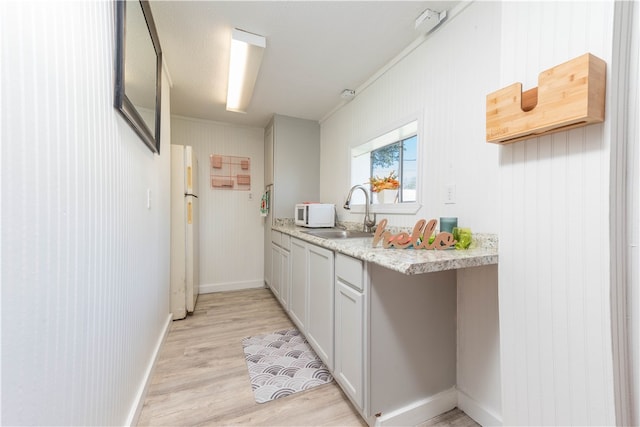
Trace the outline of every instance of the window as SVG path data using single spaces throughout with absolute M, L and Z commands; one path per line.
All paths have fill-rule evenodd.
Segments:
M 369 199 L 374 212 L 395 213 L 414 213 L 418 211 L 420 177 L 418 161 L 419 142 L 418 121 L 414 120 L 405 124 L 352 149 L 351 154 L 351 175 L 352 185 L 360 184 L 369 190 Z M 385 178 L 391 175 L 399 182 L 397 192 L 378 192 L 372 191 L 372 178 Z M 364 195 L 358 191 L 353 197 L 361 196 L 353 200 L 353 204 L 364 205 Z M 392 188 L 391 184 L 377 185 L 376 190 L 383 187 Z
M 396 201 L 400 203 L 412 202 L 416 202 L 417 168 L 416 169 L 417 155 L 417 134 L 410 137 L 374 150 L 370 152 L 371 176 L 377 178 L 394 177 L 400 182 Z

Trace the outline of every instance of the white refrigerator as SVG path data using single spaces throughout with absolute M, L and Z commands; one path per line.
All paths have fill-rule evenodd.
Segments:
M 174 320 L 186 318 L 187 313 L 193 312 L 199 291 L 199 257 L 198 170 L 198 163 L 191 146 L 171 145 L 171 299 L 171 309 Z

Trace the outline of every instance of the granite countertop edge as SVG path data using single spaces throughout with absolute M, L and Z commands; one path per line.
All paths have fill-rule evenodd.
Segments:
M 273 225 L 272 229 L 318 246 L 387 268 L 405 274 L 410 275 L 481 266 L 498 264 L 498 258 L 497 235 L 483 234 L 474 235 L 474 239 L 478 242 L 476 248 L 464 250 L 430 250 L 409 248 L 405 249 L 384 249 L 380 243 L 377 248 L 372 247 L 372 237 L 341 239 L 326 239 L 310 235 L 304 232 L 308 229 L 290 224 L 282 223 Z

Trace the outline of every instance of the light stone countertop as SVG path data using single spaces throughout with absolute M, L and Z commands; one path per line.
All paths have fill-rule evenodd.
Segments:
M 474 234 L 473 237 L 476 242 L 476 248 L 464 250 L 432 250 L 408 248 L 404 249 L 384 249 L 381 241 L 376 248 L 372 247 L 373 237 L 338 239 L 326 239 L 303 233 L 308 229 L 277 221 L 271 229 L 331 250 L 348 255 L 361 260 L 374 263 L 386 268 L 408 275 L 418 274 L 494 264 L 498 264 L 498 257 L 497 236 L 489 234 Z

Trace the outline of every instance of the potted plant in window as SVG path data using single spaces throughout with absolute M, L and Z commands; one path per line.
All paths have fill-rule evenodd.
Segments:
M 377 197 L 378 203 L 382 204 L 387 203 L 396 203 L 398 196 L 398 189 L 400 184 L 394 171 L 391 171 L 388 176 L 382 178 L 375 176 L 370 178 L 371 192 L 376 193 Z

